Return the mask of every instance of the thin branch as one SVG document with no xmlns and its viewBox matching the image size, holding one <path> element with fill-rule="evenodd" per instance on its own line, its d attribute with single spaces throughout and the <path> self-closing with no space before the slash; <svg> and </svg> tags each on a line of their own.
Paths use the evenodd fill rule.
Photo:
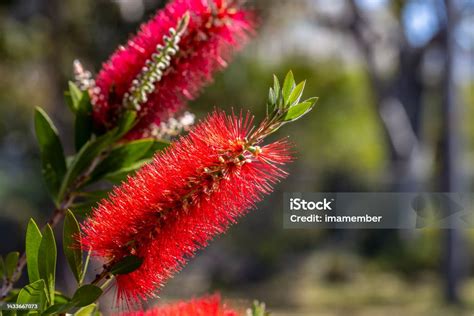
<svg viewBox="0 0 474 316">
<path fill-rule="evenodd" d="M 105 157 L 109 151 L 105 150 L 91 162 L 90 166 L 84 172 L 72 185 L 59 207 L 54 210 L 50 218 L 42 227 L 42 229 L 49 224 L 53 228 L 57 226 L 65 216 L 66 212 L 74 202 L 77 195 L 73 192 L 85 183 L 96 167 Z M 26 252 L 23 252 L 18 261 L 15 271 L 10 279 L 6 280 L 0 289 L 0 300 L 4 299 L 12 289 L 14 284 L 20 279 L 23 270 L 27 263 Z"/>
</svg>

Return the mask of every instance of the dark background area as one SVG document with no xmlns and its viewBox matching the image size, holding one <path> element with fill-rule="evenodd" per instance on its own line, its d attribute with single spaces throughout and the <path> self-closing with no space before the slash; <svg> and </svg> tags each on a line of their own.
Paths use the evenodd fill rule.
<svg viewBox="0 0 474 316">
<path fill-rule="evenodd" d="M 471 315 L 474 310 L 474 286 L 472 252 L 474 248 L 474 232 L 470 230 L 442 230 L 434 228 L 418 230 L 284 230 L 282 224 L 282 192 L 287 191 L 345 192 L 358 191 L 471 191 L 474 177 L 474 80 L 474 0 L 413 0 L 401 1 L 379 0 L 336 1 L 324 0 L 258 0 L 247 2 L 259 12 L 262 19 L 258 34 L 252 42 L 197 100 L 188 107 L 199 119 L 214 107 L 251 109 L 258 117 L 263 118 L 268 87 L 273 73 L 281 77 L 291 68 L 297 80 L 307 79 L 306 96 L 320 96 L 314 112 L 295 124 L 283 127 L 275 138 L 289 135 L 297 150 L 297 161 L 291 164 L 289 178 L 277 186 L 277 190 L 237 225 L 199 254 L 161 293 L 163 300 L 189 297 L 217 290 L 237 305 L 244 305 L 254 298 L 262 300 L 278 315 Z M 39 156 L 33 132 L 33 111 L 35 106 L 45 107 L 59 127 L 67 151 L 71 151 L 72 117 L 61 96 L 72 76 L 72 62 L 76 58 L 95 73 L 118 45 L 124 43 L 139 25 L 165 4 L 161 0 L 118 0 L 114 1 L 4 0 L 0 4 L 0 253 L 23 248 L 23 238 L 28 218 L 46 221 L 52 206 L 41 178 Z M 69 271 L 58 271 L 61 287 L 67 292 Z"/>
</svg>

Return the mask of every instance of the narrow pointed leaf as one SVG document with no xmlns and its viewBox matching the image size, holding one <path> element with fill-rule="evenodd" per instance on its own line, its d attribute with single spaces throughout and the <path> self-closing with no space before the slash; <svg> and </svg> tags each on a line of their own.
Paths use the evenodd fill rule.
<svg viewBox="0 0 474 316">
<path fill-rule="evenodd" d="M 269 88 L 269 93 L 268 98 L 269 104 L 274 105 L 276 104 L 276 98 L 275 94 L 273 90 L 273 88 Z"/>
<path fill-rule="evenodd" d="M 76 84 L 71 81 L 69 81 L 68 86 L 68 90 L 64 93 L 65 99 L 66 102 L 72 113 L 76 113 L 79 107 L 80 102 L 83 92 L 76 85 Z"/>
<path fill-rule="evenodd" d="M 68 210 L 64 221 L 63 230 L 63 250 L 69 266 L 78 284 L 82 278 L 82 262 L 83 264 L 82 256 L 80 236 L 80 230 L 78 222 L 72 212 Z"/>
<path fill-rule="evenodd" d="M 66 172 L 66 163 L 62 146 L 56 129 L 51 120 L 41 108 L 36 108 L 35 117 L 35 130 L 40 149 L 42 165 L 42 172 L 47 186 L 53 198 L 57 201 L 58 192 L 63 178 Z"/>
<path fill-rule="evenodd" d="M 305 81 L 304 81 L 300 83 L 292 90 L 292 91 L 290 94 L 286 103 L 286 105 L 290 105 L 291 106 L 298 103 L 303 93 L 303 92 L 305 85 Z"/>
<path fill-rule="evenodd" d="M 119 122 L 118 127 L 117 137 L 120 138 L 123 136 L 135 125 L 136 121 L 137 114 L 135 111 L 131 110 L 126 112 L 125 112 Z"/>
<path fill-rule="evenodd" d="M 76 84 L 71 81 L 69 81 L 68 84 L 69 89 L 68 92 L 69 96 L 71 99 L 73 108 L 73 112 L 75 112 L 78 110 L 80 101 L 81 101 L 82 96 L 83 92 L 78 88 Z"/>
<path fill-rule="evenodd" d="M 273 88 L 275 95 L 277 101 L 280 96 L 280 84 L 278 79 L 276 75 L 273 75 L 273 82 L 274 80 Z"/>
<path fill-rule="evenodd" d="M 46 291 L 48 295 L 48 301 L 54 302 L 55 288 L 55 275 L 56 271 L 57 251 L 56 244 L 53 232 L 51 228 L 48 223 L 43 232 L 43 237 L 40 244 L 39 249 L 38 267 L 40 278 L 44 280 L 46 284 Z"/>
<path fill-rule="evenodd" d="M 27 229 L 26 236 L 26 247 L 25 247 L 27 262 L 27 267 L 28 275 L 30 283 L 32 283 L 40 279 L 38 265 L 38 261 L 39 249 L 42 238 L 42 235 L 36 223 L 33 219 L 30 219 Z"/>
<path fill-rule="evenodd" d="M 89 96 L 88 92 L 83 92 L 80 99 L 78 103 L 75 119 L 75 145 L 76 151 L 79 151 L 82 146 L 91 138 L 93 129 L 92 114 L 92 107 Z"/>
<path fill-rule="evenodd" d="M 292 71 L 289 71 L 286 76 L 283 84 L 282 91 L 282 95 L 284 100 L 284 104 L 288 104 L 288 102 L 287 102 L 291 92 L 295 86 L 294 76 L 293 75 Z"/>
<path fill-rule="evenodd" d="M 310 111 L 313 107 L 315 103 L 316 102 L 306 101 L 301 103 L 300 103 L 289 108 L 286 115 L 284 119 L 286 123 L 287 122 L 293 121 L 298 119 Z"/>
</svg>

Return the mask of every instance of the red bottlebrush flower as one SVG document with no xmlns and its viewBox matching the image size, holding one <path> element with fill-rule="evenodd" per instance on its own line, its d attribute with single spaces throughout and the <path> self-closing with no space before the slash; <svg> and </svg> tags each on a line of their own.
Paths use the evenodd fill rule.
<svg viewBox="0 0 474 316">
<path fill-rule="evenodd" d="M 257 146 L 265 134 L 266 128 L 252 129 L 252 116 L 226 116 L 222 111 L 216 111 L 199 124 L 186 136 L 181 138 L 163 153 L 156 155 L 153 161 L 145 166 L 120 186 L 114 189 L 108 200 L 102 201 L 82 227 L 84 234 L 83 240 L 84 247 L 111 264 L 131 255 L 135 255 L 143 259 L 142 265 L 131 273 L 117 276 L 118 296 L 132 303 L 153 296 L 156 291 L 195 254 L 196 250 L 207 245 L 212 238 L 222 233 L 241 216 L 247 213 L 266 194 L 272 192 L 272 185 L 287 175 L 280 166 L 291 160 L 288 142 L 281 140 L 261 147 Z"/>
<path fill-rule="evenodd" d="M 153 54 L 157 52 L 157 48 L 165 45 L 164 38 L 169 37 L 171 28 L 175 28 L 186 13 L 190 14 L 189 22 L 185 31 L 178 37 L 179 49 L 168 56 L 174 55 L 165 69 L 161 70 L 159 79 L 152 82 L 153 87 L 143 104 L 140 104 L 139 114 L 140 122 L 128 136 L 130 138 L 141 138 L 150 124 L 157 124 L 183 107 L 186 101 L 194 98 L 202 87 L 210 82 L 214 73 L 225 66 L 233 50 L 239 49 L 247 40 L 249 33 L 253 31 L 252 14 L 224 0 L 174 0 L 161 10 L 148 22 L 142 25 L 138 34 L 117 50 L 104 65 L 96 79 L 97 93 L 93 96 L 94 110 L 94 119 L 98 127 L 108 129 L 114 126 L 124 106 L 123 102 L 133 85 L 133 81 L 144 71 L 148 70 L 150 64 L 153 60 Z"/>
<path fill-rule="evenodd" d="M 156 307 L 148 311 L 139 311 L 122 314 L 121 316 L 236 316 L 239 314 L 222 303 L 219 295 L 214 295 L 212 296 L 204 297 L 187 301 L 177 302 L 177 303 Z"/>
</svg>

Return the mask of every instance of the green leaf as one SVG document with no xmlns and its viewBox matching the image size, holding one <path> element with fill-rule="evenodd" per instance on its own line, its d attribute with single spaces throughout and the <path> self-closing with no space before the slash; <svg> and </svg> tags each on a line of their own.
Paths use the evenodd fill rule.
<svg viewBox="0 0 474 316">
<path fill-rule="evenodd" d="M 90 304 L 90 305 L 83 307 L 77 311 L 74 315 L 77 316 L 89 316 L 93 314 L 97 307 L 97 305 L 95 304 Z"/>
<path fill-rule="evenodd" d="M 313 104 L 313 107 L 317 101 L 318 101 L 319 97 L 312 97 L 307 99 L 303 101 L 302 100 L 302 104 L 304 102 L 308 102 Z"/>
<path fill-rule="evenodd" d="M 285 116 L 284 119 L 285 122 L 295 121 L 307 113 L 312 109 L 315 104 L 317 100 L 317 98 L 312 98 L 303 102 L 290 107 Z"/>
<path fill-rule="evenodd" d="M 80 192 L 80 196 L 82 200 L 78 203 L 72 204 L 71 209 L 75 215 L 85 216 L 90 210 L 90 208 L 96 205 L 100 201 L 107 198 L 110 192 L 107 190 L 100 190 L 96 191 Z"/>
<path fill-rule="evenodd" d="M 143 262 L 143 259 L 137 256 L 135 256 L 131 255 L 131 256 L 124 257 L 124 258 L 113 266 L 112 267 L 110 271 L 113 275 L 127 274 L 132 272 L 139 268 Z"/>
<path fill-rule="evenodd" d="M 89 94 L 86 90 L 85 92 L 83 92 L 78 104 L 76 113 L 75 122 L 75 145 L 76 151 L 79 151 L 82 146 L 92 137 L 93 126 L 92 115 L 92 106 L 90 100 Z"/>
<path fill-rule="evenodd" d="M 270 105 L 275 105 L 277 100 L 274 92 L 273 88 L 270 87 L 269 90 L 268 100 Z"/>
<path fill-rule="evenodd" d="M 82 94 L 83 93 L 73 82 L 69 81 L 68 86 L 68 90 L 64 92 L 64 95 L 66 103 L 70 109 L 72 113 L 76 113 L 79 105 Z"/>
<path fill-rule="evenodd" d="M 97 286 L 90 284 L 86 284 L 77 289 L 73 296 L 71 300 L 71 303 L 73 303 L 75 307 L 81 307 L 89 305 L 95 302 L 101 296 L 103 292 L 101 288 Z"/>
<path fill-rule="evenodd" d="M 63 228 L 63 250 L 68 263 L 71 270 L 78 284 L 82 278 L 82 254 L 81 247 L 80 234 L 81 234 L 79 225 L 73 213 L 69 210 L 67 210 L 65 218 Z"/>
<path fill-rule="evenodd" d="M 69 91 L 65 91 L 64 93 L 64 97 L 65 101 L 72 113 L 75 113 L 76 109 L 74 107 L 74 103 L 73 103 L 71 95 Z"/>
<path fill-rule="evenodd" d="M 289 105 L 291 106 L 297 104 L 302 96 L 305 85 L 305 81 L 304 81 L 300 83 L 292 90 L 292 91 L 289 96 L 287 102 L 285 102 L 285 105 Z"/>
<path fill-rule="evenodd" d="M 16 303 L 21 304 L 30 304 L 35 303 L 39 305 L 39 311 L 43 311 L 46 306 L 47 299 L 47 295 L 45 289 L 46 288 L 44 280 L 40 279 L 28 285 L 21 289 L 18 295 Z M 28 311 L 17 311 L 17 315 L 24 315 L 28 314 Z"/>
<path fill-rule="evenodd" d="M 110 174 L 131 166 L 141 159 L 148 151 L 154 143 L 154 139 L 142 139 L 134 141 L 121 144 L 112 150 L 110 152 L 107 157 L 97 166 L 91 176 L 90 182 L 96 181 L 104 177 L 105 175 Z"/>
<path fill-rule="evenodd" d="M 41 108 L 37 107 L 35 113 L 35 129 L 40 149 L 42 165 L 42 173 L 48 188 L 56 202 L 61 182 L 66 172 L 66 164 L 62 145 L 58 136 L 57 131 L 51 120 Z"/>
<path fill-rule="evenodd" d="M 75 113 L 78 109 L 80 101 L 82 96 L 82 92 L 76 85 L 76 84 L 71 81 L 70 80 L 68 84 L 69 88 L 65 96 L 71 100 L 67 100 L 72 112 Z"/>
<path fill-rule="evenodd" d="M 152 158 L 157 152 L 162 151 L 167 148 L 170 144 L 170 142 L 165 140 L 154 140 L 154 141 L 151 146 L 143 157 L 140 158 L 145 159 Z"/>
<path fill-rule="evenodd" d="M 86 170 L 91 164 L 93 160 L 97 158 L 98 155 L 112 144 L 116 139 L 117 129 L 113 129 L 107 133 L 93 140 L 88 141 L 81 149 L 74 158 L 69 167 L 63 181 L 58 195 L 60 199 L 63 197 L 67 190 L 80 174 L 86 171 Z"/>
<path fill-rule="evenodd" d="M 62 293 L 58 291 L 55 291 L 54 305 L 55 304 L 64 304 L 68 303 L 71 299 Z"/>
<path fill-rule="evenodd" d="M 85 202 L 79 203 L 72 205 L 70 209 L 77 217 L 81 218 L 85 218 L 89 216 L 90 216 L 93 207 L 97 206 L 98 202 L 99 201 L 87 201 Z"/>
<path fill-rule="evenodd" d="M 38 261 L 39 249 L 42 238 L 42 235 L 36 223 L 33 219 L 30 219 L 27 229 L 26 236 L 26 247 L 25 247 L 27 262 L 27 267 L 28 275 L 30 283 L 32 283 L 40 279 L 38 267 Z"/>
<path fill-rule="evenodd" d="M 96 206 L 98 202 L 102 200 L 103 199 L 108 197 L 109 191 L 94 191 L 90 192 L 84 192 L 83 196 L 85 199 L 79 203 L 73 204 L 70 209 L 71 209 L 76 216 L 79 216 L 84 217 L 88 216 L 91 211 L 91 208 Z"/>
<path fill-rule="evenodd" d="M 56 244 L 53 232 L 49 224 L 47 224 L 43 232 L 43 237 L 40 244 L 39 249 L 38 268 L 40 277 L 45 281 L 46 285 L 46 291 L 48 295 L 48 302 L 54 302 L 55 288 L 55 279 L 56 267 L 57 253 Z"/>
<path fill-rule="evenodd" d="M 141 160 L 126 168 L 124 168 L 113 173 L 108 174 L 103 178 L 114 184 L 119 184 L 127 179 L 128 176 L 134 176 L 132 175 L 147 163 L 151 162 L 151 158 Z"/>
<path fill-rule="evenodd" d="M 126 134 L 135 125 L 136 121 L 137 114 L 136 111 L 130 110 L 126 112 L 125 112 L 121 118 L 119 122 L 118 127 L 117 137 L 120 138 Z"/>
<path fill-rule="evenodd" d="M 273 75 L 273 79 L 274 83 L 273 86 L 273 90 L 275 95 L 275 99 L 277 102 L 280 96 L 280 84 L 278 79 L 276 75 Z"/>
<path fill-rule="evenodd" d="M 11 279 L 14 273 L 18 263 L 19 257 L 19 252 L 11 252 L 9 253 L 8 253 L 5 259 L 5 267 L 6 275 L 7 279 Z"/>
<path fill-rule="evenodd" d="M 282 95 L 284 100 L 284 104 L 288 104 L 288 100 L 292 90 L 294 89 L 295 85 L 294 77 L 292 71 L 289 71 L 286 76 L 284 81 L 282 91 Z"/>
</svg>

